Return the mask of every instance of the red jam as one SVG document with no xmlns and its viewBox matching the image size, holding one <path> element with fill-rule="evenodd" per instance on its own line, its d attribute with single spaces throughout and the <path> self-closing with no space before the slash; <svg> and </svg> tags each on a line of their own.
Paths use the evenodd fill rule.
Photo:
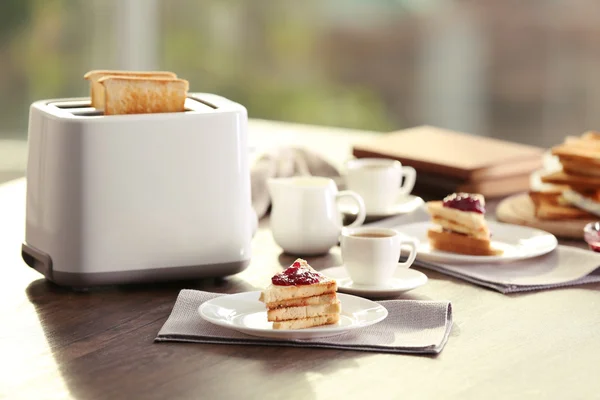
<svg viewBox="0 0 600 400">
<path fill-rule="evenodd" d="M 308 269 L 301 266 L 300 262 L 294 262 L 292 265 L 282 272 L 272 277 L 272 284 L 280 286 L 289 286 L 308 285 L 320 282 L 321 276 L 314 271 Z"/>
<path fill-rule="evenodd" d="M 483 214 L 485 214 L 485 208 L 484 206 L 478 197 L 471 194 L 465 193 L 455 193 L 448 196 L 443 199 L 443 206 L 446 207 L 456 209 L 467 212 L 473 212 Z"/>
</svg>

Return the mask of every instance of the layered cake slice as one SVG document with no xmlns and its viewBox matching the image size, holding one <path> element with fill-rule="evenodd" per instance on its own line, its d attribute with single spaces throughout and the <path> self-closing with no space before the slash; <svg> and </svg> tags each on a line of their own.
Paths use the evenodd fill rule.
<svg viewBox="0 0 600 400">
<path fill-rule="evenodd" d="M 338 323 L 341 310 L 341 305 L 337 295 L 337 284 L 335 280 L 326 277 L 314 270 L 304 259 L 297 259 L 292 265 L 282 272 L 272 277 L 270 285 L 261 293 L 259 300 L 266 304 L 268 321 L 273 322 L 273 329 L 301 329 L 323 325 Z"/>
<path fill-rule="evenodd" d="M 485 220 L 485 199 L 481 194 L 459 193 L 454 193 L 439 201 L 427 202 L 427 209 L 434 225 L 428 232 L 428 238 L 431 248 L 443 251 L 469 255 L 501 255 L 503 250 L 495 249 L 491 246 L 489 229 Z"/>
</svg>

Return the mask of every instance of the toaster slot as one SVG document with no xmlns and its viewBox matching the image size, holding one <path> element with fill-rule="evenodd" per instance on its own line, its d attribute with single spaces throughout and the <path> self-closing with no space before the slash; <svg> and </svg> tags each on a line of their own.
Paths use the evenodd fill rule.
<svg viewBox="0 0 600 400">
<path fill-rule="evenodd" d="M 88 100 L 76 100 L 72 101 L 65 101 L 51 102 L 47 104 L 56 107 L 60 109 L 74 109 L 87 108 L 91 108 L 91 102 Z"/>
</svg>

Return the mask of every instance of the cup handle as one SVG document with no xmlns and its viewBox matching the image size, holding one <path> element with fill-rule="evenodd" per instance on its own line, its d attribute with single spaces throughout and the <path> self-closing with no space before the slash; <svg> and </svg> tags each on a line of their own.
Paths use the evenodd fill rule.
<svg viewBox="0 0 600 400">
<path fill-rule="evenodd" d="M 399 192 L 400 195 L 407 195 L 411 193 L 414 188 L 416 181 L 416 171 L 413 167 L 409 166 L 402 166 L 402 174 L 404 178 L 404 184 L 400 187 Z"/>
<path fill-rule="evenodd" d="M 419 242 L 416 238 L 403 237 L 402 240 L 403 241 L 402 245 L 408 245 L 411 249 L 410 253 L 406 261 L 398 263 L 399 268 L 400 267 L 410 267 L 413 263 L 415 260 L 417 253 L 417 248 L 419 244 Z"/>
<path fill-rule="evenodd" d="M 366 211 L 365 207 L 364 202 L 361 196 L 356 193 L 356 192 L 348 190 L 344 190 L 337 193 L 336 195 L 336 199 L 343 197 L 350 197 L 357 203 L 358 207 L 358 214 L 356 218 L 353 222 L 346 226 L 350 228 L 357 227 L 363 224 L 365 220 L 366 216 Z"/>
</svg>

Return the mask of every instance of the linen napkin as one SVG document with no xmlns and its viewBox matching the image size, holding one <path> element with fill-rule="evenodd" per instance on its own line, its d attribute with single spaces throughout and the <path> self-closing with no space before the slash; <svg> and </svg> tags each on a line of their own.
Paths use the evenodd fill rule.
<svg viewBox="0 0 600 400">
<path fill-rule="evenodd" d="M 251 167 L 251 185 L 252 205 L 259 219 L 263 217 L 267 212 L 271 202 L 267 187 L 267 182 L 268 178 L 299 176 L 307 175 L 329 177 L 337 181 L 340 175 L 336 168 L 329 162 L 315 153 L 305 149 L 297 147 L 279 147 L 268 150 L 258 157 Z"/>
<path fill-rule="evenodd" d="M 156 342 L 183 342 L 225 344 L 238 344 L 325 348 L 390 353 L 438 354 L 442 351 L 448 339 L 452 324 L 452 308 L 450 302 L 443 301 L 392 300 L 378 302 L 388 310 L 388 316 L 383 321 L 370 326 L 349 331 L 340 335 L 326 338 L 295 340 L 286 340 L 255 337 L 212 324 L 201 318 L 197 308 L 204 302 L 224 294 L 185 289 L 180 292 L 170 315 L 155 339 Z"/>
<path fill-rule="evenodd" d="M 548 289 L 580 285 L 596 282 L 600 282 L 600 255 L 587 250 L 566 246 L 559 245 L 553 252 L 539 257 L 508 263 L 497 263 L 464 265 L 422 261 L 415 261 L 415 265 L 432 270 L 499 291 L 504 294 Z"/>
</svg>

